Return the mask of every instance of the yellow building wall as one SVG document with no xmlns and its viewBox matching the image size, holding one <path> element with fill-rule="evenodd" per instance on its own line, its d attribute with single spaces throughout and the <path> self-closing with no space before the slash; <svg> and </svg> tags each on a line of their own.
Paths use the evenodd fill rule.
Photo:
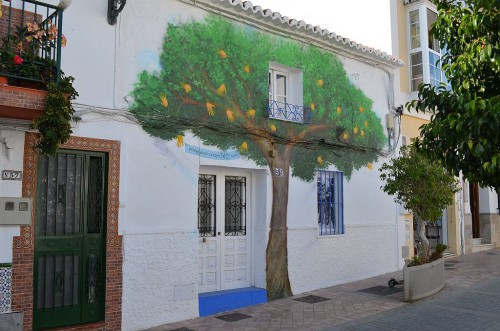
<svg viewBox="0 0 500 331">
<path fill-rule="evenodd" d="M 410 139 L 419 137 L 420 133 L 420 132 L 419 128 L 424 124 L 430 123 L 429 122 L 429 120 L 405 114 L 402 115 L 401 125 L 401 129 L 402 135 L 407 137 L 407 143 L 410 144 Z"/>
</svg>

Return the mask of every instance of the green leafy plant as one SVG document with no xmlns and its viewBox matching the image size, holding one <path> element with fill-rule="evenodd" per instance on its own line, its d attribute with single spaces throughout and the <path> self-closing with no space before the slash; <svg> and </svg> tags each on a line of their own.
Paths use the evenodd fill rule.
<svg viewBox="0 0 500 331">
<path fill-rule="evenodd" d="M 406 262 L 409 267 L 413 266 L 417 266 L 426 263 L 422 261 L 424 260 L 421 256 L 417 255 L 414 255 L 413 257 L 406 260 Z"/>
<path fill-rule="evenodd" d="M 441 59 L 441 65 L 452 90 L 447 90 L 445 86 L 434 87 L 430 85 L 420 85 L 418 99 L 407 104 L 408 110 L 429 111 L 433 113 L 431 122 L 421 127 L 421 140 L 417 142 L 417 148 L 430 157 L 437 160 L 457 177 L 460 173 L 471 182 L 478 182 L 482 187 L 490 186 L 500 192 L 500 33 L 500 2 L 488 0 L 467 0 L 463 1 L 433 0 L 438 10 L 438 16 L 431 32 L 440 43 L 441 47 L 446 50 Z"/>
<path fill-rule="evenodd" d="M 417 230 L 419 235 L 420 243 L 418 250 L 420 261 L 425 263 L 430 261 L 430 246 L 425 234 L 425 222 L 437 222 L 442 216 L 442 210 L 453 202 L 453 196 L 458 190 L 457 182 L 456 178 L 452 175 L 437 162 L 432 161 L 422 154 L 418 152 L 413 148 L 401 148 L 400 156 L 382 165 L 380 178 L 385 181 L 385 185 L 381 187 L 387 194 L 394 195 L 394 201 L 402 204 L 405 209 L 412 211 L 414 219 L 417 223 Z"/>
<path fill-rule="evenodd" d="M 70 122 L 71 116 L 75 113 L 71 103 L 78 95 L 72 84 L 75 78 L 71 77 L 63 77 L 59 83 L 52 82 L 47 85 L 47 97 L 44 114 L 34 119 L 32 127 L 40 132 L 40 136 L 36 146 L 42 153 L 50 155 L 55 154 L 60 145 L 68 140 L 72 132 Z"/>
<path fill-rule="evenodd" d="M 58 33 L 56 26 L 48 22 L 41 26 L 34 22 L 27 22 L 25 27 L 16 26 L 12 28 L 16 31 L 6 35 L 1 39 L 0 54 L 0 73 L 11 77 L 10 84 L 15 85 L 22 84 L 25 79 L 31 80 L 31 81 L 44 83 L 57 80 L 57 62 L 49 55 L 53 54 L 53 50 L 56 46 Z M 61 46 L 66 45 L 66 38 L 62 35 Z"/>
</svg>

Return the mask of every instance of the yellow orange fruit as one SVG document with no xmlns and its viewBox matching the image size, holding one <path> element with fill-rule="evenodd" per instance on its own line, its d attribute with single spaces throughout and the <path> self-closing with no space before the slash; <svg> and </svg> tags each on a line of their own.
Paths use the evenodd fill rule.
<svg viewBox="0 0 500 331">
<path fill-rule="evenodd" d="M 206 105 L 207 111 L 209 115 L 210 116 L 214 116 L 215 114 L 214 110 L 215 106 L 215 105 L 209 102 L 207 102 Z"/>
<path fill-rule="evenodd" d="M 181 135 L 178 135 L 177 138 L 177 147 L 181 147 L 184 145 L 183 138 L 185 138 Z"/>
<path fill-rule="evenodd" d="M 240 149 L 242 151 L 247 151 L 248 149 L 248 145 L 246 141 L 242 142 Z"/>
<path fill-rule="evenodd" d="M 227 58 L 227 55 L 225 51 L 221 49 L 218 49 L 218 53 L 219 57 L 223 59 Z"/>
<path fill-rule="evenodd" d="M 166 108 L 167 108 L 169 104 L 168 105 L 168 101 L 167 98 L 165 94 L 161 94 L 163 95 L 160 95 L 161 104 Z"/>
<path fill-rule="evenodd" d="M 219 88 L 218 87 L 217 92 L 221 97 L 226 91 L 226 86 L 225 84 L 221 84 Z"/>
<path fill-rule="evenodd" d="M 235 118 L 234 116 L 234 112 L 229 109 L 227 109 L 226 112 L 227 119 L 231 122 L 234 122 Z"/>
</svg>

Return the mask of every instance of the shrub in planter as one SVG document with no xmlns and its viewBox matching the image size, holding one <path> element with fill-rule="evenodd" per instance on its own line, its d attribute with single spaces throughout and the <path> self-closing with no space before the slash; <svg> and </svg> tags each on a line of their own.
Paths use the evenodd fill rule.
<svg viewBox="0 0 500 331">
<path fill-rule="evenodd" d="M 408 210 L 412 210 L 414 218 L 417 222 L 420 244 L 418 248 L 418 254 L 413 259 L 407 260 L 403 271 L 404 277 L 405 301 L 417 300 L 431 295 L 441 290 L 444 285 L 444 261 L 439 259 L 446 248 L 445 244 L 437 246 L 435 252 L 431 254 L 429 242 L 425 234 L 425 221 L 435 222 L 441 218 L 443 209 L 453 202 L 453 194 L 459 190 L 456 179 L 441 166 L 439 162 L 432 161 L 412 148 L 403 148 L 399 157 L 392 160 L 381 167 L 381 179 L 386 182 L 382 189 L 387 193 L 395 196 L 395 201 L 402 204 Z"/>
<path fill-rule="evenodd" d="M 417 221 L 417 231 L 419 235 L 420 243 L 418 250 L 418 256 L 409 264 L 416 265 L 430 262 L 434 259 L 439 258 L 445 248 L 439 247 L 440 253 L 435 254 L 431 254 L 429 242 L 425 234 L 425 222 L 437 222 L 442 216 L 442 210 L 453 202 L 453 195 L 458 191 L 458 187 L 456 178 L 444 169 L 440 163 L 429 159 L 425 156 L 417 152 L 413 147 L 401 149 L 399 157 L 393 159 L 381 167 L 381 179 L 385 181 L 385 185 L 381 187 L 387 194 L 394 195 L 395 201 L 402 204 L 405 209 L 412 211 L 414 219 Z"/>
</svg>

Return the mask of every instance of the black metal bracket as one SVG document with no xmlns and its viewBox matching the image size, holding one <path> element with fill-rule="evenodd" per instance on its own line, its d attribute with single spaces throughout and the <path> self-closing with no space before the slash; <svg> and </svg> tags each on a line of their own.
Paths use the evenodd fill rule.
<svg viewBox="0 0 500 331">
<path fill-rule="evenodd" d="M 108 0 L 108 5 L 107 20 L 110 25 L 115 25 L 117 21 L 117 18 L 119 14 L 124 8 L 126 4 L 126 0 Z"/>
</svg>

